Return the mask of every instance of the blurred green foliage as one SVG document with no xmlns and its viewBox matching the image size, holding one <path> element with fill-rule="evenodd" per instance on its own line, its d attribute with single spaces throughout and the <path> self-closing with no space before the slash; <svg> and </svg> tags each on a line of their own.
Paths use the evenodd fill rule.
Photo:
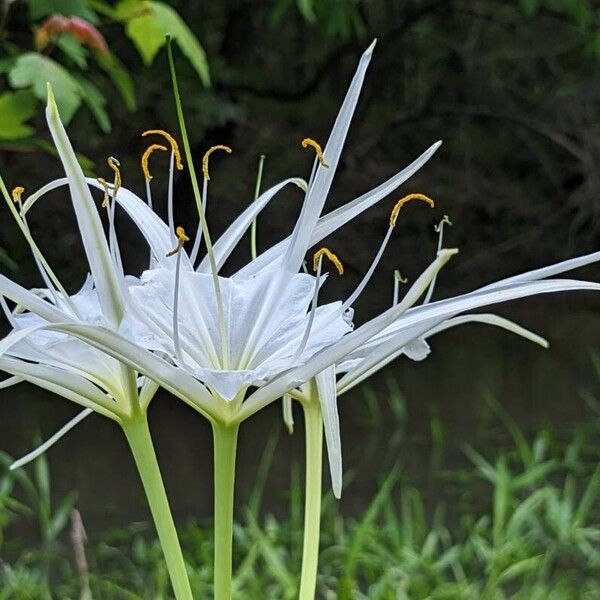
<svg viewBox="0 0 600 600">
<path fill-rule="evenodd" d="M 491 415 L 503 429 L 482 424 L 480 434 L 486 441 L 485 451 L 464 447 L 472 466 L 448 470 L 431 467 L 445 483 L 445 494 L 434 503 L 403 474 L 400 464 L 383 480 L 373 500 L 356 517 L 343 517 L 331 492 L 324 499 L 318 597 L 345 600 L 464 600 L 549 600 L 596 599 L 600 593 L 600 470 L 595 449 L 600 441 L 600 416 L 577 428 L 569 438 L 559 438 L 547 427 L 528 437 L 490 395 L 485 399 Z M 0 479 L 0 532 L 13 519 L 37 518 L 41 537 L 40 548 L 24 548 L 15 543 L 0 546 L 4 561 L 0 574 L 0 598 L 74 598 L 88 583 L 93 597 L 118 599 L 169 598 L 169 583 L 159 546 L 149 525 L 139 524 L 93 536 L 88 545 L 86 573 L 73 566 L 65 529 L 74 498 L 68 495 L 51 512 L 48 498 L 49 474 L 43 457 L 29 475 L 20 473 Z M 262 500 L 268 490 L 267 477 L 277 453 L 278 434 L 266 443 L 256 481 L 235 528 L 235 598 L 296 598 L 302 546 L 302 471 L 297 464 L 291 468 L 287 515 L 283 520 L 261 510 Z M 195 598 L 211 597 L 213 543 L 210 524 L 192 521 L 182 528 L 181 535 Z M 387 403 L 403 422 L 403 397 L 390 381 Z M 16 482 L 26 491 L 26 502 L 16 501 L 13 486 Z M 598 411 L 597 402 L 590 398 L 590 406 Z M 431 452 L 440 441 L 431 439 Z M 497 445 L 508 434 L 510 442 Z"/>
<path fill-rule="evenodd" d="M 107 100 L 101 88 L 107 76 L 120 94 L 123 105 L 130 112 L 136 109 L 136 96 L 130 68 L 111 50 L 110 38 L 106 40 L 103 31 L 115 26 L 123 27 L 146 65 L 151 64 L 157 52 L 166 43 L 165 34 L 170 34 L 193 65 L 203 84 L 210 85 L 209 71 L 203 47 L 176 10 L 164 3 L 142 0 L 121 0 L 114 5 L 98 0 L 32 0 L 26 1 L 12 0 L 2 5 L 0 28 L 0 47 L 2 54 L 0 73 L 4 75 L 11 91 L 4 92 L 0 97 L 0 141 L 30 141 L 36 132 L 28 122 L 39 110 L 38 102 L 45 102 L 47 82 L 52 85 L 64 122 L 68 124 L 82 104 L 86 105 L 101 130 L 105 133 L 111 132 L 111 120 L 107 107 Z"/>
</svg>

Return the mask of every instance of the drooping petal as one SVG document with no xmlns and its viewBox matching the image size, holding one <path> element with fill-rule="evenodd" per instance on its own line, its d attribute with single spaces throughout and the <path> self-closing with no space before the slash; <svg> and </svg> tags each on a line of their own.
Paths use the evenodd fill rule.
<svg viewBox="0 0 600 600">
<path fill-rule="evenodd" d="M 316 375 L 315 380 L 321 406 L 327 449 L 333 491 L 335 497 L 339 499 L 341 497 L 342 485 L 342 459 L 340 429 L 338 410 L 337 405 L 336 376 L 335 365 L 332 365 Z"/>
<path fill-rule="evenodd" d="M 420 306 L 407 312 L 389 328 L 394 332 L 392 336 L 386 336 L 386 341 L 373 351 L 359 371 L 355 370 L 341 378 L 338 383 L 338 392 L 347 391 L 349 384 L 355 385 L 358 375 L 363 379 L 395 358 L 409 341 L 425 334 L 449 318 L 466 311 L 519 298 L 540 294 L 579 290 L 600 291 L 600 284 L 574 280 L 550 280 L 529 282 L 473 294 L 469 294 Z M 543 345 L 543 340 L 530 333 L 527 337 Z M 522 328 L 514 331 L 525 332 Z"/>
<path fill-rule="evenodd" d="M 104 316 L 110 326 L 117 328 L 124 311 L 121 283 L 112 261 L 100 218 L 84 176 L 60 119 L 57 106 L 51 91 L 49 90 L 46 112 L 47 121 L 56 147 L 64 168 L 69 184 L 72 201 L 85 250 L 98 293 Z"/>
<path fill-rule="evenodd" d="M 71 419 L 49 438 L 33 450 L 21 458 L 17 460 L 10 465 L 10 470 L 12 471 L 24 466 L 37 458 L 43 454 L 54 445 L 63 437 L 77 425 L 88 416 L 94 412 L 91 408 L 86 408 L 78 413 L 76 416 Z"/>
</svg>

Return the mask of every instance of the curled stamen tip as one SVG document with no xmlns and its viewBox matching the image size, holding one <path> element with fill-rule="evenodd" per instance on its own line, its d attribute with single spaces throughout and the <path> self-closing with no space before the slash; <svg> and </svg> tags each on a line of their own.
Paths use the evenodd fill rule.
<svg viewBox="0 0 600 600">
<path fill-rule="evenodd" d="M 320 164 L 325 168 L 329 168 L 329 164 L 326 162 L 325 157 L 320 144 L 311 138 L 304 138 L 301 143 L 302 147 L 306 148 L 309 146 L 313 148 L 317 154 L 317 158 Z"/>
<path fill-rule="evenodd" d="M 167 257 L 173 256 L 179 252 L 182 248 L 185 242 L 189 241 L 190 238 L 186 235 L 185 229 L 181 226 L 176 227 L 177 246 L 171 251 L 166 254 Z"/>
<path fill-rule="evenodd" d="M 447 226 L 452 226 L 453 224 L 448 215 L 444 215 L 442 219 L 438 224 L 434 226 L 435 231 L 438 233 L 440 232 L 444 224 L 449 225 Z"/>
<path fill-rule="evenodd" d="M 120 163 L 115 157 L 109 156 L 107 160 L 108 165 L 115 174 L 114 186 L 114 190 L 113 195 L 115 195 L 120 187 L 122 182 L 120 168 Z"/>
<path fill-rule="evenodd" d="M 400 283 L 407 283 L 408 281 L 409 280 L 405 277 L 403 277 L 400 271 L 396 269 L 395 271 L 394 269 L 394 280 Z"/>
<path fill-rule="evenodd" d="M 425 202 L 430 205 L 431 208 L 434 208 L 435 204 L 433 200 L 427 196 L 423 194 L 419 193 L 411 193 L 398 200 L 395 205 L 390 215 L 390 227 L 395 227 L 399 212 L 402 207 L 408 202 L 414 200 L 420 200 Z"/>
<path fill-rule="evenodd" d="M 341 275 L 344 273 L 344 269 L 343 265 L 337 256 L 327 248 L 324 247 L 315 252 L 313 259 L 313 270 L 316 271 L 318 270 L 318 266 L 323 256 L 327 257 L 332 263 L 336 268 L 339 274 Z"/>
<path fill-rule="evenodd" d="M 149 159 L 152 153 L 157 150 L 167 151 L 167 147 L 163 145 L 159 144 L 151 144 L 144 152 L 141 158 L 141 166 L 145 179 L 148 181 L 152 180 L 153 176 L 150 174 L 149 167 Z"/>
<path fill-rule="evenodd" d="M 25 188 L 22 186 L 17 186 L 15 187 L 14 187 L 11 193 L 13 201 L 13 202 L 17 203 L 21 201 L 22 194 L 25 192 Z"/>
<path fill-rule="evenodd" d="M 166 131 L 161 129 L 153 129 L 142 132 L 143 137 L 154 134 L 163 136 L 169 143 L 171 147 L 172 152 L 175 157 L 176 165 L 176 170 L 183 170 L 183 165 L 179 148 L 178 143 L 172 135 Z"/>
<path fill-rule="evenodd" d="M 220 145 L 215 145 L 209 148 L 205 153 L 202 160 L 202 169 L 204 178 L 209 182 L 210 178 L 208 167 L 208 163 L 210 155 L 214 152 L 218 150 L 222 150 L 229 154 L 232 153 L 232 149 L 228 146 L 219 144 Z"/>
</svg>

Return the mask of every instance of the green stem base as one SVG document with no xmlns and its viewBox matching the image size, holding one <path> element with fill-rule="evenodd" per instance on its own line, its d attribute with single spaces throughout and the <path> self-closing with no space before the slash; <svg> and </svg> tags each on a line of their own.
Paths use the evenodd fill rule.
<svg viewBox="0 0 600 600">
<path fill-rule="evenodd" d="M 228 426 L 213 422 L 214 468 L 214 600 L 232 600 L 232 551 L 235 465 L 239 425 Z"/>
<path fill-rule="evenodd" d="M 164 555 L 172 586 L 177 600 L 193 600 L 192 594 L 187 573 L 176 530 L 165 490 L 145 414 L 125 423 L 122 427 L 132 452 L 147 498 Z"/>
<path fill-rule="evenodd" d="M 322 465 L 323 431 L 323 423 L 319 401 L 314 399 L 302 403 L 305 421 L 306 453 L 305 508 L 303 554 L 299 596 L 299 600 L 314 600 L 316 591 L 319 549 L 321 506 Z"/>
</svg>

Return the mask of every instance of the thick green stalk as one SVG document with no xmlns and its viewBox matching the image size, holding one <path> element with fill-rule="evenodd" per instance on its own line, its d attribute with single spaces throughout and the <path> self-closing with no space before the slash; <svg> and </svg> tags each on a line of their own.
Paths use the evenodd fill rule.
<svg viewBox="0 0 600 600">
<path fill-rule="evenodd" d="M 321 507 L 322 463 L 323 433 L 323 424 L 319 400 L 313 395 L 310 400 L 302 403 L 305 420 L 306 459 L 305 498 L 305 512 L 303 553 L 299 600 L 314 600 L 316 592 L 316 585 L 318 565 Z"/>
<path fill-rule="evenodd" d="M 164 486 L 147 422 L 146 415 L 138 415 L 132 420 L 125 422 L 122 426 L 136 463 L 154 521 L 161 545 L 174 592 L 177 600 L 193 600 L 192 594 L 179 541 Z"/>
<path fill-rule="evenodd" d="M 213 423 L 214 467 L 214 600 L 232 600 L 232 550 L 235 468 L 237 441 L 239 426 L 234 424 L 229 426 L 218 423 Z"/>
</svg>

